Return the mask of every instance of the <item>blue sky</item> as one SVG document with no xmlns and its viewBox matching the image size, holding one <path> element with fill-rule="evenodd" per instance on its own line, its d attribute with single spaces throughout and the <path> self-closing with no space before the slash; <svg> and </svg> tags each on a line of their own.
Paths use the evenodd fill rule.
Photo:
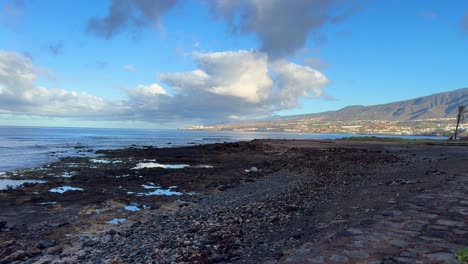
<svg viewBox="0 0 468 264">
<path fill-rule="evenodd" d="M 468 1 L 334 1 L 330 0 L 308 1 L 293 0 L 288 2 L 280 0 L 258 1 L 160 0 L 161 5 L 142 0 L 87 1 L 29 0 L 20 1 L 0 0 L 0 60 L 0 114 L 0 125 L 28 125 L 138 127 L 172 128 L 195 124 L 226 122 L 278 114 L 282 115 L 312 113 L 337 109 L 350 105 L 373 105 L 407 99 L 467 87 L 468 57 Z M 112 5 L 124 7 L 120 22 L 105 24 Z M 12 70 L 1 74 L 2 66 Z M 23 79 L 31 73 L 33 78 Z"/>
</svg>

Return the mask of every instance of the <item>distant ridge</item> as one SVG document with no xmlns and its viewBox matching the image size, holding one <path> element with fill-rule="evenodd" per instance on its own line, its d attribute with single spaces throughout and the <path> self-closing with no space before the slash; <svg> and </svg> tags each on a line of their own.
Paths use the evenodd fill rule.
<svg viewBox="0 0 468 264">
<path fill-rule="evenodd" d="M 460 105 L 468 105 L 468 88 L 465 88 L 457 90 L 435 94 L 408 100 L 378 105 L 366 106 L 349 106 L 336 111 L 332 111 L 314 114 L 310 114 L 300 115 L 301 118 L 319 118 L 325 121 L 344 121 L 367 120 L 407 121 L 421 119 L 447 118 L 456 116 L 457 107 Z M 300 116 L 287 116 L 275 119 L 283 119 L 296 118 Z"/>
</svg>

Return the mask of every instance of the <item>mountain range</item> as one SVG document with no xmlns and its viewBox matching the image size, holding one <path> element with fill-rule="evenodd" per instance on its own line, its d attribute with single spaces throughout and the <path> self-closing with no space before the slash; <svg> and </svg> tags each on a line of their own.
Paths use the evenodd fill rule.
<svg viewBox="0 0 468 264">
<path fill-rule="evenodd" d="M 314 114 L 310 114 L 302 115 L 302 118 L 307 117 L 320 118 L 325 121 L 332 121 L 339 120 L 343 121 L 362 120 L 376 120 L 399 121 L 404 121 L 422 119 L 447 118 L 456 117 L 458 105 L 468 105 L 468 88 L 465 88 L 457 90 L 435 94 L 408 100 L 384 104 L 379 105 L 365 106 L 359 105 L 346 107 L 336 111 L 332 111 Z M 291 116 L 282 118 L 291 118 Z"/>
<path fill-rule="evenodd" d="M 411 134 L 426 134 L 445 135 L 450 134 L 453 128 L 459 105 L 468 106 L 468 87 L 457 90 L 435 94 L 403 101 L 377 105 L 366 106 L 358 105 L 345 107 L 336 111 L 290 116 L 278 116 L 265 119 L 253 120 L 237 123 L 222 124 L 210 126 L 197 126 L 188 129 L 215 130 L 263 131 L 279 131 L 325 133 L 364 133 Z"/>
</svg>

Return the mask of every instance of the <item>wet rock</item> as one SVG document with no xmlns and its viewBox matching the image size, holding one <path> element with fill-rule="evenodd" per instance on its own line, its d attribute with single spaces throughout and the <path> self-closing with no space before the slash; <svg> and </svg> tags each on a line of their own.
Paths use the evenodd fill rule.
<svg viewBox="0 0 468 264">
<path fill-rule="evenodd" d="M 40 249 L 44 249 L 55 246 L 56 245 L 56 241 L 54 240 L 41 240 L 43 241 L 39 241 L 36 245 L 37 248 Z"/>
</svg>

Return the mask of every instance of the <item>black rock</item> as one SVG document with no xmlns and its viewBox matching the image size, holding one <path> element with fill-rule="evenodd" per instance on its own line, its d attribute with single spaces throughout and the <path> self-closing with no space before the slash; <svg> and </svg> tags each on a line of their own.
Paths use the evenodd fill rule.
<svg viewBox="0 0 468 264">
<path fill-rule="evenodd" d="M 6 227 L 7 223 L 7 221 L 0 221 L 0 230 L 4 229 Z"/>
<path fill-rule="evenodd" d="M 56 245 L 56 241 L 54 240 L 41 240 L 43 241 L 39 241 L 36 245 L 37 248 L 41 249 L 45 249 Z"/>
<path fill-rule="evenodd" d="M 223 191 L 229 188 L 227 187 L 229 186 L 223 185 L 219 185 L 217 188 L 218 190 Z"/>
<path fill-rule="evenodd" d="M 115 229 L 111 229 L 105 233 L 109 234 L 107 235 L 113 236 L 117 234 L 117 231 L 113 230 Z"/>
</svg>

